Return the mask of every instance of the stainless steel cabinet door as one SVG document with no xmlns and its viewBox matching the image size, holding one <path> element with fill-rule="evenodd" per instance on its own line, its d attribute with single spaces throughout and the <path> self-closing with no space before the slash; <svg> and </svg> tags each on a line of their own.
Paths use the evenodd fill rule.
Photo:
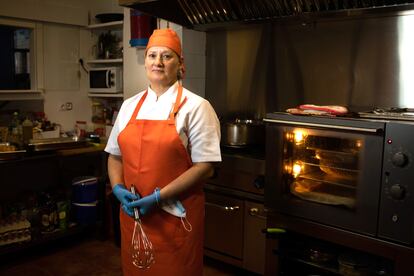
<svg viewBox="0 0 414 276">
<path fill-rule="evenodd" d="M 264 211 L 264 204 L 255 203 L 250 201 L 245 201 L 244 233 L 244 243 L 243 266 L 245 269 L 262 275 L 264 274 L 265 260 L 265 234 L 262 233 L 262 229 L 266 228 L 266 214 Z"/>
<path fill-rule="evenodd" d="M 230 256 L 241 260 L 243 256 L 243 227 L 244 205 L 243 200 L 236 199 L 228 196 L 210 193 L 206 192 L 206 203 L 205 226 L 205 247 L 210 250 Z"/>
</svg>

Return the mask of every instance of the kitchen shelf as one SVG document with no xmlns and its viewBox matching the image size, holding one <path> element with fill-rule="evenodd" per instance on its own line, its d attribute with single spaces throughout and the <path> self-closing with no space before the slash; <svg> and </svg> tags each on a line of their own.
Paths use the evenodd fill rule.
<svg viewBox="0 0 414 276">
<path fill-rule="evenodd" d="M 87 27 L 88 29 L 101 30 L 99 29 L 106 30 L 113 30 L 122 29 L 123 25 L 123 21 L 113 21 L 111 22 L 103 23 L 88 25 Z"/>
<path fill-rule="evenodd" d="M 123 28 L 124 20 L 114 21 L 105 23 L 93 24 L 86 26 L 97 41 L 99 40 L 97 36 L 100 32 L 101 33 L 114 30 L 117 37 L 123 40 Z M 112 66 L 123 67 L 123 60 L 122 56 L 118 58 L 103 59 L 105 58 L 91 59 L 85 60 L 85 63 L 89 65 L 90 68 L 98 68 L 104 66 Z M 104 99 L 105 97 L 108 102 L 111 99 L 117 99 L 115 100 L 123 99 L 123 93 L 100 93 L 88 92 L 88 97 L 93 98 L 99 98 Z"/>
<path fill-rule="evenodd" d="M 110 64 L 119 63 L 123 63 L 123 59 L 122 58 L 119 58 L 115 59 L 101 59 L 87 60 L 86 62 L 89 64 Z"/>
<path fill-rule="evenodd" d="M 123 93 L 88 93 L 88 96 L 91 97 L 98 97 L 103 98 L 101 97 L 108 98 L 123 98 Z"/>
<path fill-rule="evenodd" d="M 33 249 L 39 246 L 43 246 L 49 243 L 58 242 L 64 238 L 69 238 L 76 235 L 89 231 L 97 229 L 98 227 L 102 227 L 102 222 L 96 222 L 95 224 L 87 225 L 78 225 L 76 224 L 71 226 L 66 230 L 57 230 L 54 232 L 44 234 L 39 238 L 30 241 L 17 243 L 6 245 L 0 247 L 0 254 L 2 261 L 7 259 L 7 256 L 10 256 L 24 252 L 28 250 Z"/>
<path fill-rule="evenodd" d="M 42 90 L 0 90 L 0 100 L 42 100 L 44 95 Z"/>
</svg>

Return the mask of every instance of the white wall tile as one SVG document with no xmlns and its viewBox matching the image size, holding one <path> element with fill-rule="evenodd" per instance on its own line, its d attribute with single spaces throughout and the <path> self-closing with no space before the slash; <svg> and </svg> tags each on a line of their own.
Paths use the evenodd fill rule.
<svg viewBox="0 0 414 276">
<path fill-rule="evenodd" d="M 206 65 L 205 57 L 204 55 L 194 54 L 189 54 L 184 57 L 184 59 L 186 70 L 186 77 L 189 78 L 205 78 L 205 63 Z"/>
<path fill-rule="evenodd" d="M 206 40 L 206 33 L 204 32 L 196 31 L 183 28 L 183 51 L 185 55 L 192 54 L 206 55 L 205 54 Z"/>
<path fill-rule="evenodd" d="M 183 81 L 183 86 L 192 92 L 202 97 L 205 97 L 205 78 L 185 78 Z"/>
</svg>

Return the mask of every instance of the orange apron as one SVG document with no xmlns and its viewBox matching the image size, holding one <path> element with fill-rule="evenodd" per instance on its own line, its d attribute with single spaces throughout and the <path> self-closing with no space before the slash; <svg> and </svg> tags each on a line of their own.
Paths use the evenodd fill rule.
<svg viewBox="0 0 414 276">
<path fill-rule="evenodd" d="M 202 275 L 203 271 L 204 210 L 204 195 L 202 183 L 199 183 L 179 198 L 186 210 L 188 220 L 192 226 L 192 231 L 187 233 L 182 224 L 180 218 L 171 215 L 156 206 L 149 214 L 142 217 L 142 224 L 145 232 L 153 245 L 155 261 L 149 269 L 139 269 L 132 264 L 131 251 L 131 242 L 134 225 L 134 220 L 122 211 L 120 212 L 122 268 L 124 275 Z M 137 192 L 143 197 L 152 193 L 156 187 L 162 188 L 175 179 L 192 166 L 190 157 L 177 132 L 175 124 L 175 116 L 180 108 L 184 104 L 186 98 L 181 105 L 182 87 L 180 84 L 174 107 L 167 120 L 137 120 L 136 117 L 146 97 L 148 92 L 143 95 L 136 107 L 125 129 L 119 134 L 118 141 L 122 155 L 125 186 L 130 190 L 131 184 L 135 186 Z"/>
</svg>

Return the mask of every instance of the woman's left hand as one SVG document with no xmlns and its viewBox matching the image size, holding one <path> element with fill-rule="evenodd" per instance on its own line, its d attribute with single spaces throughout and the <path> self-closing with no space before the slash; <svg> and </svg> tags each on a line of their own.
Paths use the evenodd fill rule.
<svg viewBox="0 0 414 276">
<path fill-rule="evenodd" d="M 138 208 L 140 215 L 145 215 L 150 212 L 150 211 L 154 206 L 159 205 L 160 192 L 157 188 L 153 193 L 140 199 L 130 202 L 124 205 L 128 208 Z"/>
</svg>

